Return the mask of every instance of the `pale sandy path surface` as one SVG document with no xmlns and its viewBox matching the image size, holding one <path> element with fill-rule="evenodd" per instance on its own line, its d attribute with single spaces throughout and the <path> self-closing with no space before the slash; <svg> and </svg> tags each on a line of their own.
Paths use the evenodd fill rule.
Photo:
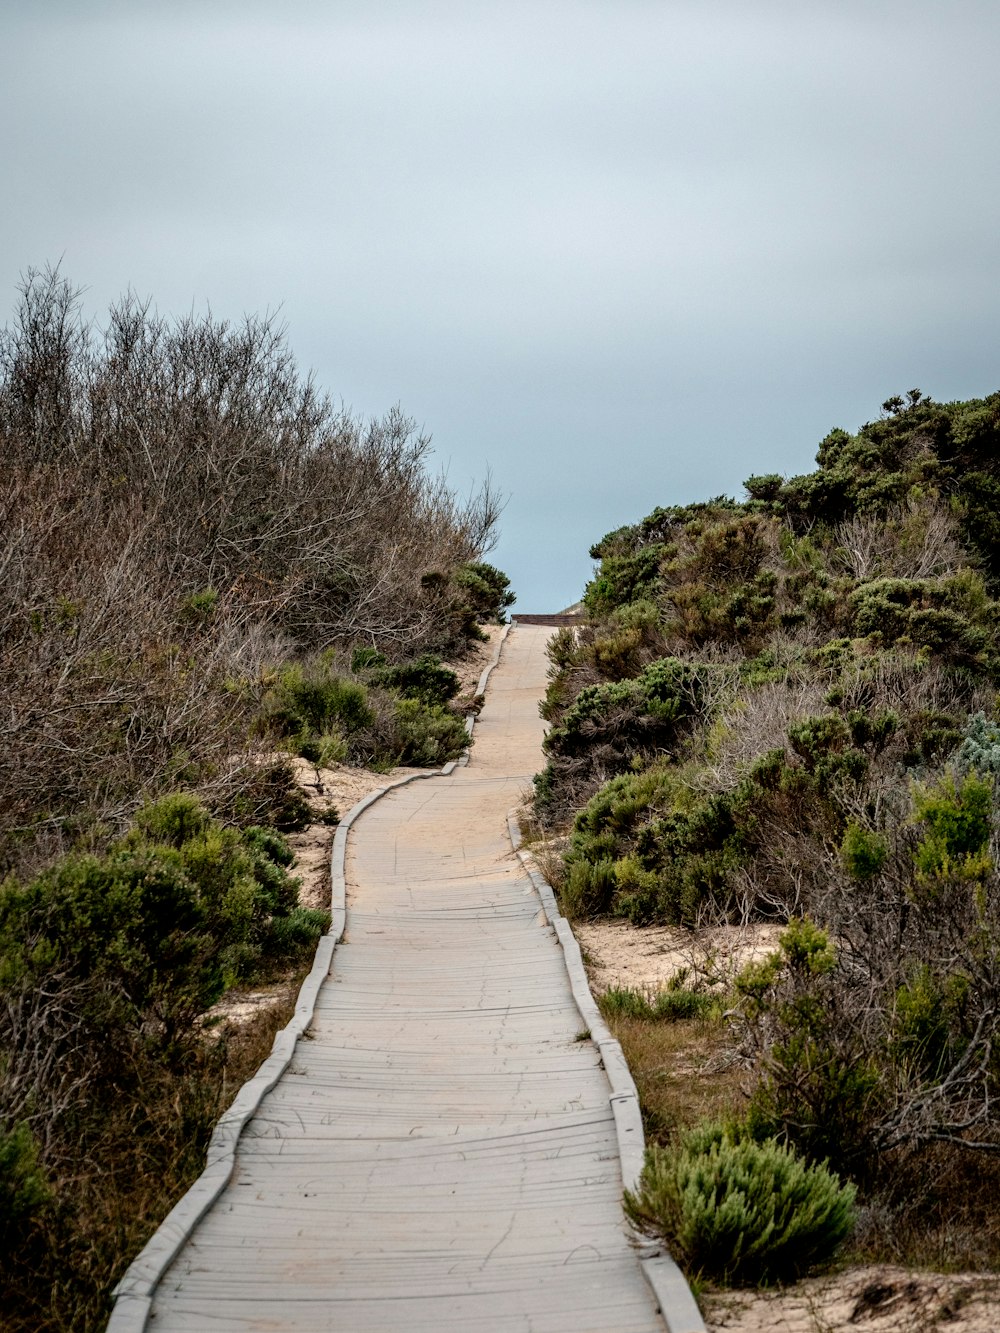
<svg viewBox="0 0 1000 1333">
<path fill-rule="evenodd" d="M 532 1330 L 536 1333 L 627 1333 L 664 1328 L 624 1230 L 620 1206 L 621 1176 L 608 1084 L 572 1001 L 561 950 L 507 841 L 505 820 L 541 764 L 538 700 L 544 689 L 548 628 L 519 627 L 509 637 L 477 728 L 472 764 L 447 777 L 399 788 L 372 807 L 350 833 L 347 930 L 317 1004 L 310 1040 L 300 1042 L 290 1068 L 255 1116 L 239 1146 L 234 1178 L 166 1275 L 156 1294 L 151 1328 L 158 1330 Z"/>
</svg>

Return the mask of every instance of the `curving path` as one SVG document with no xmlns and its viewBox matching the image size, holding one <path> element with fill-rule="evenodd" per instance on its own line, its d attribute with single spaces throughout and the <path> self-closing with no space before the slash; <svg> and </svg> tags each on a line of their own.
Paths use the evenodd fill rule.
<svg viewBox="0 0 1000 1333">
<path fill-rule="evenodd" d="M 524 626 L 511 633 L 491 680 L 470 763 L 449 776 L 398 788 L 368 810 L 349 835 L 347 928 L 319 996 L 311 1029 L 240 1139 L 233 1178 L 166 1273 L 154 1294 L 151 1328 L 201 1333 L 258 1330 L 519 1330 L 618 1333 L 664 1328 L 621 1218 L 621 1168 L 607 1079 L 572 998 L 563 953 L 530 881 L 511 850 L 504 819 L 540 766 L 542 727 L 536 708 L 546 679 L 546 627 Z"/>
</svg>

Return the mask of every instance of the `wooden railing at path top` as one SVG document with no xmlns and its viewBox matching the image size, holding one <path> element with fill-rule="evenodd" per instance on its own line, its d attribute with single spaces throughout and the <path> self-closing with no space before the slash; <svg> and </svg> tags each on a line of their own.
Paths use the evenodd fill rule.
<svg viewBox="0 0 1000 1333">
<path fill-rule="evenodd" d="M 559 627 L 576 625 L 580 623 L 580 617 L 566 614 L 526 614 L 516 613 L 511 616 L 512 622 L 527 625 L 535 625 Z"/>
</svg>

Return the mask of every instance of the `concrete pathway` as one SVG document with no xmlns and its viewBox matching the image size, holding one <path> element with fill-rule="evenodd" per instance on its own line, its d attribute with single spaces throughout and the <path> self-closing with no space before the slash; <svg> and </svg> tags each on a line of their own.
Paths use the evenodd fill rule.
<svg viewBox="0 0 1000 1333">
<path fill-rule="evenodd" d="M 505 820 L 541 765 L 538 701 L 545 687 L 547 627 L 518 627 L 509 635 L 476 730 L 471 762 L 451 775 L 399 788 L 374 805 L 350 832 L 347 928 L 317 1003 L 312 1029 L 240 1140 L 234 1177 L 166 1274 L 155 1293 L 151 1329 L 216 1333 L 240 1330 L 470 1330 L 629 1333 L 664 1328 L 622 1223 L 620 1163 L 607 1081 L 572 999 L 561 948 L 541 915 L 538 897 L 510 849 Z"/>
</svg>

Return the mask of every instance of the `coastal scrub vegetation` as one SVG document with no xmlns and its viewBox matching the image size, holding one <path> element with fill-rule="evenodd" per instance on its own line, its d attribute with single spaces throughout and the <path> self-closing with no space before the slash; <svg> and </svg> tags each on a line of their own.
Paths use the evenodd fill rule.
<svg viewBox="0 0 1000 1333">
<path fill-rule="evenodd" d="M 775 927 L 779 947 L 743 968 L 695 1021 L 714 1027 L 716 1051 L 740 1071 L 742 1093 L 725 1104 L 726 1127 L 701 1147 L 719 1170 L 747 1142 L 833 1173 L 857 1195 L 855 1250 L 870 1257 L 975 1268 L 1000 1262 L 1000 1222 L 994 1200 L 1000 1173 L 1000 870 L 1000 707 L 1000 397 L 941 404 L 915 390 L 885 402 L 878 417 L 853 434 L 835 429 L 820 443 L 816 470 L 802 477 L 750 476 L 744 497 L 662 508 L 598 541 L 579 626 L 561 629 L 552 639 L 545 769 L 536 779 L 535 814 L 545 829 L 566 839 L 559 889 L 568 916 L 618 916 L 638 925 Z M 650 1128 L 668 1156 L 652 1156 L 649 1179 L 676 1204 L 693 1145 L 660 1106 Z M 772 1278 L 779 1270 L 735 1251 L 713 1261 L 691 1251 L 694 1266 L 742 1280 Z M 629 1027 L 674 1021 L 669 1014 L 613 1013 L 608 1017 Z M 635 1216 L 650 1221 L 648 1204 L 633 1200 Z"/>
<path fill-rule="evenodd" d="M 335 406 L 297 366 L 273 320 L 165 319 L 132 294 L 114 305 L 101 326 L 84 319 L 77 291 L 55 270 L 27 274 L 13 320 L 0 334 L 0 664 L 4 685 L 0 757 L 0 1271 L 6 1329 L 103 1328 L 114 1281 L 199 1169 L 212 1123 L 266 1052 L 288 1005 L 235 1029 L 214 1027 L 209 1010 L 232 988 L 283 982 L 290 996 L 327 921 L 301 905 L 284 834 L 318 818 L 294 780 L 293 754 L 316 764 L 440 765 L 468 744 L 454 675 L 441 660 L 461 658 L 513 601 L 506 577 L 486 562 L 502 506 L 490 483 L 463 500 L 429 470 L 430 443 L 397 408 L 366 422 Z"/>
</svg>

